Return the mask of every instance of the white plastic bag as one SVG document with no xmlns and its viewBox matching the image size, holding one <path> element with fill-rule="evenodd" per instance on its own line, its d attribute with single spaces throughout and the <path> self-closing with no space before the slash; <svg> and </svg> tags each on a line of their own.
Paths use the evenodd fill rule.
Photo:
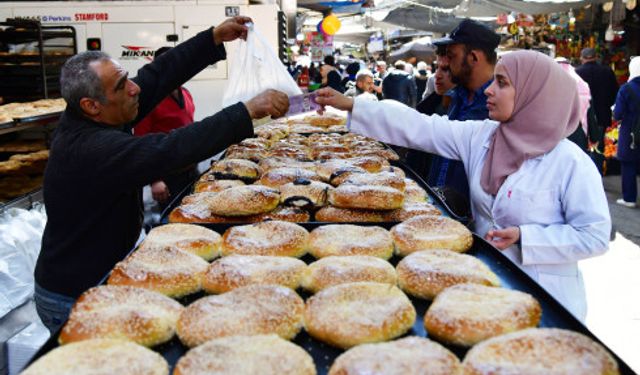
<svg viewBox="0 0 640 375">
<path fill-rule="evenodd" d="M 241 39 L 233 64 L 229 66 L 229 83 L 223 98 L 223 108 L 232 105 L 240 101 L 245 102 L 268 89 L 273 89 L 284 92 L 289 96 L 301 95 L 302 92 L 266 40 L 256 29 L 254 25 L 250 24 L 246 42 Z"/>
</svg>

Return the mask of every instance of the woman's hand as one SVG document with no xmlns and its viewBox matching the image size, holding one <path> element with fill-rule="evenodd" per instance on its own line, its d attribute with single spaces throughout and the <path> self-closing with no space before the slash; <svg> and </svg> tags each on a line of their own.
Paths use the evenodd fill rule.
<svg viewBox="0 0 640 375">
<path fill-rule="evenodd" d="M 322 106 L 318 111 L 321 115 L 325 110 L 325 106 L 330 106 L 340 110 L 351 111 L 353 108 L 353 99 L 345 96 L 337 91 L 329 87 L 325 87 L 316 91 L 317 95 L 315 99 L 318 104 Z"/>
<path fill-rule="evenodd" d="M 484 239 L 486 240 L 499 250 L 503 250 L 507 248 L 517 242 L 520 238 L 520 228 L 515 226 L 502 229 L 489 230 Z"/>
</svg>

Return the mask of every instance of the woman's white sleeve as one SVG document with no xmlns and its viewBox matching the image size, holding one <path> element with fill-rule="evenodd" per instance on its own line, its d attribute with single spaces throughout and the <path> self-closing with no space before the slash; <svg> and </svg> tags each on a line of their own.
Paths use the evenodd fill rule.
<svg viewBox="0 0 640 375">
<path fill-rule="evenodd" d="M 356 98 L 349 122 L 349 127 L 352 132 L 368 136 L 386 143 L 437 154 L 450 159 L 459 160 L 467 160 L 474 139 L 479 140 L 479 130 L 486 126 L 495 126 L 492 121 L 451 121 L 447 117 L 435 115 L 429 116 L 420 113 L 404 104 L 391 100 L 386 100 L 379 102 L 372 102 Z"/>
</svg>

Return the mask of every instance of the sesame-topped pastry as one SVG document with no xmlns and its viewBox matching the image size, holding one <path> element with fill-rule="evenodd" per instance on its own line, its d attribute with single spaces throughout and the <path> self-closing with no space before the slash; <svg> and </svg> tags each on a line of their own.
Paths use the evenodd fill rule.
<svg viewBox="0 0 640 375">
<path fill-rule="evenodd" d="M 538 301 L 529 294 L 518 291 L 476 284 L 466 284 L 453 285 L 439 293 L 427 311 L 424 318 L 424 325 L 430 337 L 443 342 L 463 346 L 472 346 L 486 339 L 507 333 L 537 326 L 540 320 L 542 311 Z"/>
<path fill-rule="evenodd" d="M 400 261 L 397 266 L 398 278 L 398 284 L 401 289 L 412 296 L 431 300 L 443 290 L 450 286 L 465 283 L 475 283 L 490 286 L 500 286 L 499 278 L 480 260 L 472 256 L 458 253 L 448 250 L 431 249 L 412 253 Z"/>
<path fill-rule="evenodd" d="M 240 180 L 214 180 L 201 179 L 194 184 L 194 193 L 209 192 L 217 192 L 234 187 L 240 186 L 244 186 L 246 184 Z"/>
<path fill-rule="evenodd" d="M 363 344 L 348 350 L 336 358 L 329 371 L 329 375 L 354 375 L 373 374 L 396 375 L 417 374 L 440 375 L 462 375 L 462 368 L 459 359 L 450 351 L 438 343 L 425 338 L 414 336 L 410 336 L 385 343 Z"/>
<path fill-rule="evenodd" d="M 177 224 L 168 224 L 156 227 L 150 231 L 144 239 L 143 246 L 158 247 L 175 247 L 181 250 L 189 252 L 199 256 L 206 260 L 211 260 L 219 255 L 221 242 L 221 236 L 214 231 L 204 227 L 196 225 L 175 223 Z"/>
<path fill-rule="evenodd" d="M 330 206 L 323 207 L 315 213 L 315 218 L 317 222 L 350 223 L 383 222 L 387 221 L 385 215 L 385 211 L 359 209 L 341 208 Z"/>
<path fill-rule="evenodd" d="M 403 334 L 412 327 L 416 317 L 416 312 L 411 302 L 403 292 L 395 286 L 387 284 L 371 282 L 356 282 L 336 285 L 322 290 L 307 300 L 304 317 L 306 330 L 314 338 L 340 348 L 348 348 L 365 343 L 370 343 L 390 340 Z"/>
<path fill-rule="evenodd" d="M 166 296 L 156 292 L 141 288 L 126 286 L 102 285 L 88 290 L 81 295 L 73 306 L 68 320 L 60 332 L 58 340 L 60 344 L 66 344 L 77 341 L 99 338 L 124 339 L 133 341 L 141 345 L 151 347 L 169 341 L 174 335 L 178 318 L 184 307 L 177 302 Z"/>
<path fill-rule="evenodd" d="M 402 222 L 414 217 L 422 215 L 439 216 L 442 214 L 438 208 L 433 205 L 426 202 L 407 202 L 405 194 L 405 201 L 402 207 L 398 209 L 387 211 L 385 213 L 386 221 L 393 222 Z"/>
<path fill-rule="evenodd" d="M 211 340 L 187 352 L 178 362 L 174 371 L 173 375 L 202 375 L 206 374 L 227 375 L 279 375 L 283 374 L 292 375 L 316 375 L 316 369 L 312 357 L 302 348 L 275 335 L 257 335 L 253 336 L 232 336 Z"/>
<path fill-rule="evenodd" d="M 27 375 L 105 375 L 109 374 L 128 375 L 169 375 L 169 366 L 165 359 L 156 352 L 130 341 L 113 339 L 91 339 L 58 347 L 52 350 L 34 362 L 20 374 Z"/>
<path fill-rule="evenodd" d="M 301 282 L 301 286 L 306 290 L 315 293 L 330 286 L 352 282 L 367 281 L 396 285 L 397 281 L 396 271 L 390 263 L 377 257 L 371 256 L 362 256 L 355 255 L 351 256 L 328 256 L 312 263 L 304 270 Z"/>
<path fill-rule="evenodd" d="M 462 224 L 450 218 L 439 216 L 420 215 L 407 220 L 393 227 L 390 231 L 394 241 L 397 255 L 405 256 L 415 251 L 433 249 L 446 249 L 458 252 L 465 252 L 471 248 L 473 241 L 472 233 Z"/>
<path fill-rule="evenodd" d="M 298 179 L 294 181 L 280 186 L 281 203 L 288 206 L 303 208 L 314 209 L 322 207 L 327 204 L 328 196 L 329 191 L 334 188 L 330 185 L 322 182 L 305 179 Z"/>
<path fill-rule="evenodd" d="M 284 256 L 301 257 L 307 252 L 309 232 L 306 229 L 296 224 L 288 222 L 274 220 L 248 225 L 231 227 L 223 234 L 222 251 L 223 256 L 232 254 Z"/>
<path fill-rule="evenodd" d="M 404 201 L 404 195 L 400 190 L 385 186 L 371 185 L 358 185 L 342 184 L 329 192 L 329 203 L 335 207 L 346 208 L 368 209 L 375 210 L 391 210 L 401 208 Z"/>
<path fill-rule="evenodd" d="M 277 188 L 287 183 L 302 179 L 320 181 L 321 179 L 319 175 L 311 170 L 292 167 L 282 167 L 280 168 L 275 168 L 268 171 L 262 175 L 258 182 L 259 184 L 271 187 Z"/>
<path fill-rule="evenodd" d="M 243 335 L 276 334 L 285 339 L 293 339 L 303 326 L 304 301 L 291 289 L 277 285 L 269 285 L 255 284 L 238 288 L 226 293 L 202 298 L 189 305 L 180 316 L 177 327 L 177 333 L 182 343 L 189 347 L 194 347 L 204 343 L 209 340 L 228 336 Z"/>
<path fill-rule="evenodd" d="M 241 159 L 231 159 L 227 158 L 222 160 L 215 162 L 211 167 L 207 173 L 211 175 L 216 179 L 223 180 L 227 179 L 236 180 L 240 180 L 246 183 L 251 183 L 258 179 L 261 175 L 262 171 L 259 165 L 249 160 Z"/>
<path fill-rule="evenodd" d="M 319 258 L 330 256 L 345 256 L 360 255 L 373 256 L 387 260 L 393 255 L 394 245 L 389 231 L 381 227 L 375 226 L 365 226 L 346 224 L 333 224 L 318 227 L 311 231 L 309 238 L 309 251 L 314 257 Z"/>
<path fill-rule="evenodd" d="M 383 171 L 375 173 L 353 174 L 350 175 L 339 183 L 341 185 L 375 185 L 391 187 L 403 192 L 405 189 L 405 183 L 404 178 L 393 172 L 389 171 Z"/>
<path fill-rule="evenodd" d="M 196 255 L 171 247 L 162 247 L 158 248 L 148 247 L 141 247 L 124 260 L 116 264 L 107 281 L 108 285 L 124 285 L 140 287 L 156 291 L 168 296 L 176 298 L 191 294 L 201 290 L 202 282 L 208 263 Z"/>
<path fill-rule="evenodd" d="M 298 259 L 289 257 L 273 256 L 264 256 L 232 255 L 217 260 L 210 265 L 205 275 L 203 287 L 206 292 L 217 294 L 224 293 L 236 288 L 252 284 L 275 284 L 284 286 L 294 290 L 299 287 L 301 278 L 304 271 L 307 267 L 305 263 Z"/>
<path fill-rule="evenodd" d="M 566 374 L 585 375 L 615 375 L 619 374 L 617 362 L 607 350 L 590 338 L 580 333 L 562 329 L 552 328 L 532 328 L 503 335 L 486 340 L 476 345 L 467 352 L 463 362 L 464 373 L 471 375 L 488 375 L 529 374 L 562 375 Z"/>
<path fill-rule="evenodd" d="M 269 212 L 276 208 L 279 202 L 280 198 L 278 190 L 260 185 L 246 185 L 248 186 L 233 187 L 205 197 L 204 202 L 211 214 L 223 216 L 244 216 L 260 214 Z"/>
</svg>

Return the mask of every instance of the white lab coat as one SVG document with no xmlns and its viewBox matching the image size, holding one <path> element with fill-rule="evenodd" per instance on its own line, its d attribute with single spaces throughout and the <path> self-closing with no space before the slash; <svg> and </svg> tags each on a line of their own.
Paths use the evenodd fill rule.
<svg viewBox="0 0 640 375">
<path fill-rule="evenodd" d="M 483 237 L 492 228 L 500 229 L 519 225 L 521 233 L 521 246 L 514 245 L 504 250 L 504 254 L 547 290 L 580 320 L 586 317 L 586 300 L 583 281 L 576 261 L 602 254 L 608 249 L 611 221 L 607 202 L 600 176 L 591 159 L 576 146 L 566 139 L 545 155 L 525 161 L 519 169 L 507 178 L 495 197 L 485 192 L 480 185 L 480 177 L 492 136 L 499 123 L 491 120 L 477 121 L 451 121 L 444 117 L 423 115 L 401 104 L 391 101 L 369 102 L 356 99 L 349 123 L 351 131 L 391 144 L 425 151 L 463 162 L 470 186 L 471 206 L 475 222 L 475 232 Z"/>
</svg>

